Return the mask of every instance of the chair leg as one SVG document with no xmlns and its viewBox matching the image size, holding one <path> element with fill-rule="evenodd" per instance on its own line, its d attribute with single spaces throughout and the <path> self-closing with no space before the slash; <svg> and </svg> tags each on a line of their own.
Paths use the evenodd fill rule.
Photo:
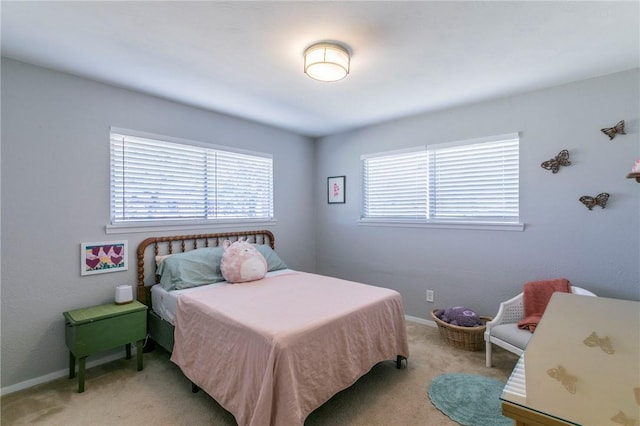
<svg viewBox="0 0 640 426">
<path fill-rule="evenodd" d="M 486 367 L 492 368 L 492 358 L 491 360 L 492 354 L 492 344 L 490 341 L 486 341 L 486 351 L 485 349 L 486 357 Z"/>
</svg>

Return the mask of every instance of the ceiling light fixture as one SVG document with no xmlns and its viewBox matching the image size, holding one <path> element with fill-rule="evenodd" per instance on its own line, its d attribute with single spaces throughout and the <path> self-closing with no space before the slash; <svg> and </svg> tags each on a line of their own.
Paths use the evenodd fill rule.
<svg viewBox="0 0 640 426">
<path fill-rule="evenodd" d="M 304 53 L 304 72 L 310 77 L 316 80 L 328 82 L 337 81 L 343 79 L 348 75 L 350 68 L 350 56 L 348 50 L 341 46 L 333 43 L 322 42 L 324 43 L 317 43 L 307 48 Z"/>
</svg>

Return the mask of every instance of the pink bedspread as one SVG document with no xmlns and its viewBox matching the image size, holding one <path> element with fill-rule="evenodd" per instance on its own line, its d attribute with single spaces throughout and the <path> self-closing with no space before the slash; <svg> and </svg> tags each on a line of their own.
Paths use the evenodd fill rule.
<svg viewBox="0 0 640 426">
<path fill-rule="evenodd" d="M 351 385 L 381 360 L 395 360 L 397 355 L 408 357 L 408 347 L 401 294 L 393 290 L 307 273 L 295 272 L 253 282 L 220 287 L 180 296 L 177 307 L 174 350 L 171 358 L 189 379 L 205 391 L 235 416 L 238 425 L 302 425 L 309 414 L 339 391 Z"/>
</svg>

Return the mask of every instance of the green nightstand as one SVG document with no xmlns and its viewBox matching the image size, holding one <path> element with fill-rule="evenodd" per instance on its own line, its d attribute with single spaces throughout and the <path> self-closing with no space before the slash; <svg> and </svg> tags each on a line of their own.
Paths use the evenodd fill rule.
<svg viewBox="0 0 640 426">
<path fill-rule="evenodd" d="M 143 342 L 147 333 L 147 306 L 137 301 L 131 303 L 119 305 L 112 303 L 64 312 L 66 327 L 66 344 L 69 349 L 69 378 L 75 378 L 75 361 L 77 357 L 79 362 L 78 377 L 78 393 L 84 392 L 84 385 L 86 357 L 93 354 L 120 346 L 125 345 L 127 359 L 131 359 L 131 342 L 136 342 L 137 371 L 143 370 Z"/>
</svg>

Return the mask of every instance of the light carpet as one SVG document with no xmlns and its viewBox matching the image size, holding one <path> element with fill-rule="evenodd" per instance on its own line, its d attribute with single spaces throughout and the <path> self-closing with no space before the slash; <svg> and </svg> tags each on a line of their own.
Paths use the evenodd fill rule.
<svg viewBox="0 0 640 426">
<path fill-rule="evenodd" d="M 501 415 L 501 403 L 499 398 L 504 387 L 504 383 L 495 379 L 478 375 L 462 373 L 451 373 L 441 375 L 432 380 L 427 392 L 434 406 L 453 420 L 465 426 L 512 426 L 514 421 Z"/>
<path fill-rule="evenodd" d="M 77 381 L 64 378 L 1 397 L 1 422 L 3 426 L 32 424 L 39 425 L 151 425 L 155 426 L 184 425 L 211 425 L 232 426 L 236 424 L 233 416 L 202 391 L 192 394 L 189 380 L 184 377 L 178 367 L 169 361 L 169 356 L 163 349 L 144 354 L 144 370 L 137 373 L 135 358 L 123 359 L 86 370 L 85 393 L 77 394 Z M 426 395 L 425 387 L 440 374 L 459 372 L 482 375 L 505 382 L 517 361 L 517 356 L 496 347 L 493 356 L 494 368 L 485 368 L 484 351 L 471 352 L 450 347 L 441 339 L 438 329 L 408 321 L 407 326 L 410 354 L 407 366 L 398 371 L 395 366 L 395 360 L 380 363 L 349 388 L 337 394 L 309 415 L 304 426 L 330 425 L 353 426 L 449 426 L 457 424 L 433 406 Z"/>
</svg>

